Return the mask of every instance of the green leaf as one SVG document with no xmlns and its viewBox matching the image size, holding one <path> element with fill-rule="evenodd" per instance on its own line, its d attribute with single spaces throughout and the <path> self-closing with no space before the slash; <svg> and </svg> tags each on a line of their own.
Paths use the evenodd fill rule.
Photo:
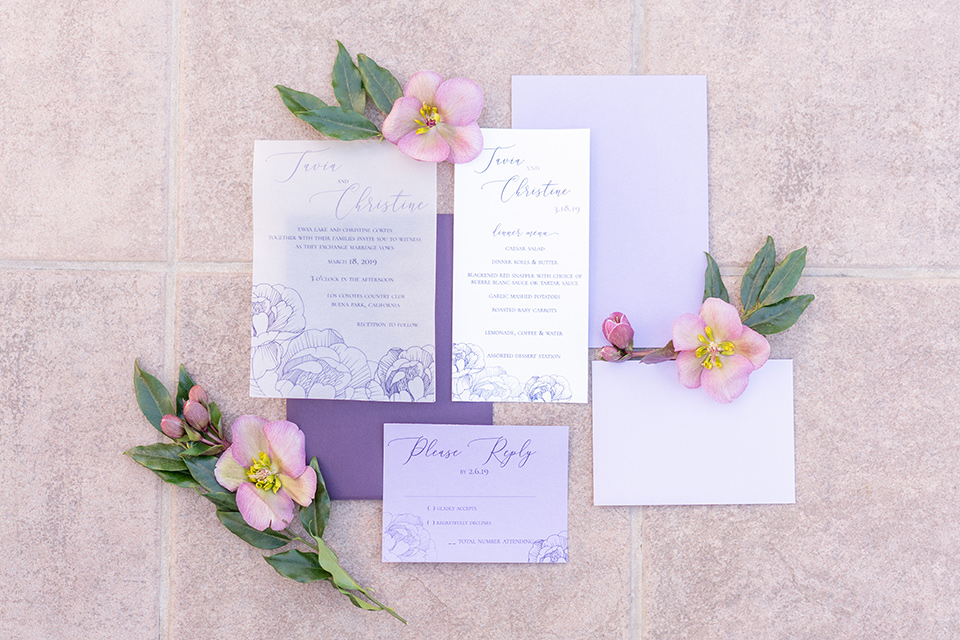
<svg viewBox="0 0 960 640">
<path fill-rule="evenodd" d="M 814 299 L 814 295 L 810 294 L 789 297 L 773 305 L 761 307 L 744 320 L 745 325 L 764 335 L 768 335 L 781 332 L 791 327 Z"/>
<path fill-rule="evenodd" d="M 221 426 L 222 415 L 220 410 L 216 403 L 211 401 L 208 405 L 208 408 L 210 415 L 211 422 L 214 426 L 217 432 L 222 435 Z"/>
<path fill-rule="evenodd" d="M 188 472 L 152 470 L 157 475 L 166 482 L 185 488 L 194 488 L 198 487 L 198 484 Z"/>
<path fill-rule="evenodd" d="M 788 254 L 780 264 L 776 266 L 760 293 L 756 306 L 763 307 L 775 304 L 788 297 L 798 282 L 805 266 L 805 261 L 807 250 L 806 246 Z"/>
<path fill-rule="evenodd" d="M 182 448 L 176 445 L 160 443 L 146 446 L 134 447 L 124 453 L 129 455 L 137 462 L 148 469 L 177 472 L 187 472 L 187 467 L 180 455 Z"/>
<path fill-rule="evenodd" d="M 319 98 L 308 93 L 297 91 L 281 85 L 274 86 L 279 92 L 283 102 L 293 114 L 298 115 L 304 112 L 328 106 L 324 101 Z"/>
<path fill-rule="evenodd" d="M 243 519 L 241 514 L 237 512 L 226 512 L 217 510 L 217 517 L 226 528 L 249 544 L 259 549 L 268 550 L 276 549 L 284 546 L 290 542 L 290 538 L 284 534 L 268 529 L 261 532 L 249 526 Z"/>
<path fill-rule="evenodd" d="M 320 566 L 330 574 L 334 584 L 338 589 L 357 590 L 361 588 L 340 566 L 338 558 L 333 550 L 329 548 L 323 540 L 316 536 L 312 536 L 318 545 L 317 556 Z"/>
<path fill-rule="evenodd" d="M 768 235 L 765 243 L 748 267 L 743 277 L 740 290 L 743 309 L 748 310 L 754 307 L 764 286 L 774 269 L 776 263 L 775 248 L 773 238 Z"/>
<path fill-rule="evenodd" d="M 218 483 L 214 474 L 214 469 L 218 460 L 216 456 L 188 456 L 182 458 L 191 474 L 202 487 L 209 492 L 221 493 L 228 491 Z"/>
<path fill-rule="evenodd" d="M 380 135 L 380 130 L 370 121 L 358 113 L 333 106 L 328 106 L 297 114 L 300 118 L 328 137 L 348 141 L 375 137 Z"/>
<path fill-rule="evenodd" d="M 300 519 L 305 529 L 310 535 L 318 538 L 322 537 L 327 522 L 330 514 L 330 497 L 326 490 L 316 457 L 310 460 L 310 467 L 317 473 L 317 487 L 313 501 L 309 506 L 300 508 Z"/>
<path fill-rule="evenodd" d="M 710 298 L 719 298 L 729 303 L 729 296 L 721 277 L 718 266 L 710 254 L 705 252 L 707 260 L 707 265 L 705 273 L 705 284 L 703 300 Z"/>
<path fill-rule="evenodd" d="M 207 492 L 202 495 L 216 506 L 219 511 L 236 512 L 239 510 L 236 502 L 236 497 L 234 493 L 226 492 Z"/>
<path fill-rule="evenodd" d="M 216 455 L 208 452 L 216 448 L 208 444 L 200 442 L 195 442 L 186 449 L 180 451 L 180 455 L 185 456 Z"/>
<path fill-rule="evenodd" d="M 362 79 L 364 88 L 378 110 L 389 114 L 395 101 L 403 95 L 400 84 L 394 76 L 387 70 L 380 66 L 364 54 L 358 54 L 357 58 L 359 69 Z"/>
<path fill-rule="evenodd" d="M 645 364 L 655 364 L 669 361 L 676 360 L 678 353 L 674 350 L 672 339 L 663 347 L 654 351 L 643 357 L 640 361 Z"/>
<path fill-rule="evenodd" d="M 337 588 L 341 593 L 347 596 L 354 605 L 362 609 L 370 611 L 378 611 L 383 609 L 383 607 L 373 604 L 361 599 L 353 592 L 342 588 Z"/>
<path fill-rule="evenodd" d="M 306 583 L 330 579 L 330 574 L 319 566 L 315 555 L 298 550 L 291 550 L 265 557 L 264 558 L 280 575 L 302 583 Z"/>
<path fill-rule="evenodd" d="M 350 110 L 360 114 L 364 112 L 366 100 L 361 75 L 357 67 L 353 62 L 350 55 L 342 44 L 337 40 L 338 52 L 332 72 L 332 84 L 335 96 L 343 109 Z"/>
<path fill-rule="evenodd" d="M 135 374 L 134 379 L 136 399 L 142 412 L 147 419 L 156 429 L 162 433 L 160 425 L 163 415 L 176 414 L 169 392 L 158 379 L 142 370 L 135 360 Z"/>
<path fill-rule="evenodd" d="M 182 409 L 188 397 L 190 389 L 196 384 L 183 365 L 181 364 L 179 371 L 179 375 L 176 402 L 177 402 L 177 410 L 178 414 L 182 412 Z"/>
</svg>

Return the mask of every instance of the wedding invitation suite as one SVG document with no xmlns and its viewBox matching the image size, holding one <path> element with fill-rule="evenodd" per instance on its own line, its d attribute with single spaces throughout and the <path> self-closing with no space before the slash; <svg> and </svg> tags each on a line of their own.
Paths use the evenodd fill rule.
<svg viewBox="0 0 960 640">
<path fill-rule="evenodd" d="M 257 141 L 254 156 L 254 253 L 251 370 L 251 396 L 409 402 L 433 402 L 435 395 L 434 326 L 436 217 L 436 165 L 413 160 L 388 143 L 324 141 Z"/>
<path fill-rule="evenodd" d="M 561 426 L 476 426 L 409 424 L 388 424 L 384 426 L 383 507 L 383 531 L 382 558 L 384 562 L 451 562 L 562 563 L 567 562 L 568 428 Z"/>
<path fill-rule="evenodd" d="M 703 291 L 704 252 L 708 250 L 707 86 L 705 76 L 514 76 L 512 84 L 512 126 L 519 128 L 555 129 L 589 127 L 591 148 L 590 294 L 589 343 L 592 348 L 607 345 L 601 330 L 603 320 L 614 311 L 625 312 L 635 330 L 635 344 L 639 347 L 660 347 L 669 340 L 673 318 L 699 309 Z M 604 96 L 609 109 L 600 113 L 588 103 L 591 96 Z"/>
<path fill-rule="evenodd" d="M 438 214 L 437 219 L 437 269 L 435 315 L 436 333 L 436 401 L 432 403 L 345 402 L 334 400 L 290 399 L 286 401 L 287 419 L 300 426 L 304 433 L 307 458 L 317 457 L 324 476 L 327 491 L 332 499 L 383 499 L 383 427 L 385 423 L 415 423 L 493 425 L 493 407 L 491 403 L 451 401 L 452 303 L 452 268 L 453 214 Z"/>
<path fill-rule="evenodd" d="M 587 330 L 590 200 L 589 154 L 590 136 L 589 130 L 515 130 L 483 129 L 484 148 L 477 160 L 455 166 L 453 361 L 453 398 L 458 401 L 509 402 L 587 402 Z"/>
<path fill-rule="evenodd" d="M 795 502 L 793 369 L 791 360 L 770 360 L 750 376 L 748 388 L 731 404 L 719 404 L 699 389 L 687 389 L 678 383 L 676 363 L 656 364 L 593 362 L 594 501 L 596 505 L 659 505 L 774 504 Z"/>
</svg>

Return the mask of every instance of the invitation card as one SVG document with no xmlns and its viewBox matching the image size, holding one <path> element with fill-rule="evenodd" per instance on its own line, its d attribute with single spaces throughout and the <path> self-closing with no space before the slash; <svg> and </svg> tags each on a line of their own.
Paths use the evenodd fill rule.
<svg viewBox="0 0 960 640">
<path fill-rule="evenodd" d="M 793 365 L 792 360 L 772 360 L 750 375 L 748 388 L 732 404 L 719 404 L 699 389 L 687 389 L 678 383 L 676 363 L 656 364 L 593 362 L 594 503 L 600 505 L 794 504 L 795 500 Z"/>
<path fill-rule="evenodd" d="M 290 399 L 285 402 L 287 419 L 301 427 L 305 436 L 307 459 L 317 457 L 324 476 L 327 491 L 332 499 L 364 499 L 381 500 L 383 488 L 383 427 L 385 423 L 415 423 L 493 425 L 493 407 L 491 403 L 451 401 L 452 327 L 452 268 L 453 214 L 437 214 L 437 269 L 435 315 L 436 331 L 436 401 L 432 403 L 343 402 L 334 400 Z"/>
<path fill-rule="evenodd" d="M 383 507 L 383 562 L 456 562 L 565 563 L 567 559 L 568 428 L 564 426 L 490 426 L 387 424 L 384 428 Z"/>
<path fill-rule="evenodd" d="M 509 402 L 587 402 L 587 333 L 590 187 L 588 130 L 514 130 L 484 129 L 484 149 L 476 160 L 455 167 L 453 359 L 453 398 L 458 401 Z"/>
<path fill-rule="evenodd" d="M 253 191 L 254 245 L 251 370 L 251 396 L 409 402 L 432 402 L 435 397 L 434 326 L 436 218 L 436 165 L 414 161 L 388 143 L 329 141 L 258 141 L 255 146 Z"/>
<path fill-rule="evenodd" d="M 673 318 L 698 309 L 703 295 L 704 254 L 708 249 L 707 81 L 705 76 L 514 76 L 512 84 L 512 127 L 550 129 L 590 127 L 591 180 L 589 344 L 592 348 L 607 345 L 601 330 L 603 320 L 614 311 L 625 312 L 634 328 L 636 347 L 659 347 L 669 341 Z M 614 113 L 599 115 L 595 109 L 585 108 L 584 96 L 606 96 L 616 105 Z"/>
</svg>

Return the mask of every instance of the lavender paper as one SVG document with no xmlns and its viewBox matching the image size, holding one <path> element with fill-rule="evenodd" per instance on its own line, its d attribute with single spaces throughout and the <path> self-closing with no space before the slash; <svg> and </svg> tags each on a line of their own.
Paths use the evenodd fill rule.
<svg viewBox="0 0 960 640">
<path fill-rule="evenodd" d="M 383 424 L 388 423 L 420 423 L 489 425 L 493 423 L 493 411 L 491 403 L 455 403 L 451 402 L 452 318 L 452 257 L 453 215 L 437 215 L 437 270 L 435 315 L 436 337 L 436 401 L 431 403 L 358 402 L 335 400 L 287 400 L 287 419 L 299 425 L 305 434 L 307 457 L 317 456 L 329 493 L 333 499 L 381 499 L 383 490 Z"/>
<path fill-rule="evenodd" d="M 514 128 L 589 128 L 591 132 L 590 274 L 589 345 L 596 348 L 607 344 L 601 333 L 602 320 L 616 310 L 627 314 L 636 332 L 636 346 L 663 346 L 669 339 L 673 319 L 683 313 L 696 312 L 701 303 L 705 262 L 703 252 L 708 250 L 707 181 L 707 97 L 705 76 L 514 76 L 512 87 L 512 124 Z M 599 95 L 604 108 L 595 108 Z"/>
</svg>

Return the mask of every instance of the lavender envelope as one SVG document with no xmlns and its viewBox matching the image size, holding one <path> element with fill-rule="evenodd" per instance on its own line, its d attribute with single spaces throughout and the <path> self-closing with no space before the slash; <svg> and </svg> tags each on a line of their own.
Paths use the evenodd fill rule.
<svg viewBox="0 0 960 640">
<path fill-rule="evenodd" d="M 602 321 L 615 310 L 627 314 L 635 331 L 636 346 L 662 347 L 671 337 L 672 319 L 684 313 L 698 311 L 702 298 L 705 261 L 703 253 L 708 250 L 707 152 L 707 106 L 705 76 L 514 76 L 512 84 L 512 127 L 517 128 L 589 128 L 591 132 L 589 344 L 592 348 L 607 345 L 601 331 Z M 598 95 L 607 109 L 596 109 Z"/>
<path fill-rule="evenodd" d="M 437 260 L 435 317 L 436 403 L 355 402 L 338 400 L 287 399 L 287 419 L 299 425 L 305 434 L 307 458 L 317 457 L 328 491 L 333 499 L 381 499 L 383 490 L 383 424 L 388 423 L 416 423 L 489 425 L 494 422 L 491 403 L 451 402 L 452 358 L 452 272 L 453 216 L 448 214 L 437 215 Z"/>
</svg>

